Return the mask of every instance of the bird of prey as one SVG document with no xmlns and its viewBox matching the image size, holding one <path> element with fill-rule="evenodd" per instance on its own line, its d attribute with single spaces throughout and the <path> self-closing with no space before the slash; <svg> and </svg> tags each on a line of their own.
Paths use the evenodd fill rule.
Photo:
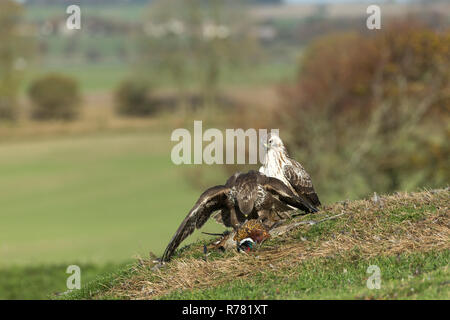
<svg viewBox="0 0 450 320">
<path fill-rule="evenodd" d="M 252 170 L 247 173 L 237 173 L 230 177 L 225 184 L 212 187 L 203 192 L 200 197 L 181 224 L 168 245 L 162 257 L 161 261 L 168 261 L 181 242 L 194 232 L 195 229 L 201 228 L 214 212 L 218 212 L 221 222 L 226 226 L 237 230 L 241 224 L 250 219 L 258 219 L 269 223 L 273 216 L 278 214 L 278 211 L 290 210 L 287 205 L 297 208 L 306 212 L 314 212 L 318 210 L 306 201 L 296 195 L 278 179 L 266 176 Z"/>
<path fill-rule="evenodd" d="M 311 178 L 302 165 L 294 159 L 290 158 L 282 141 L 278 135 L 271 134 L 268 137 L 267 153 L 264 165 L 259 170 L 259 172 L 267 176 L 276 178 L 282 181 L 286 185 L 297 195 L 305 199 L 311 205 L 315 207 L 320 206 L 321 204 L 316 192 L 315 192 Z"/>
</svg>

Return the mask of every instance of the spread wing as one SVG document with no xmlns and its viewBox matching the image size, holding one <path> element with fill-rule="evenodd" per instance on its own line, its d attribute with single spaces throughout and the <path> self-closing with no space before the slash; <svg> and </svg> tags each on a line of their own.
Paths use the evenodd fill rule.
<svg viewBox="0 0 450 320">
<path fill-rule="evenodd" d="M 169 243 L 162 257 L 161 261 L 169 261 L 174 252 L 181 242 L 194 232 L 196 228 L 202 227 L 209 218 L 212 213 L 220 209 L 225 205 L 226 193 L 229 189 L 227 186 L 216 186 L 211 188 L 210 188 L 203 193 L 189 213 L 183 221 Z"/>
<path fill-rule="evenodd" d="M 303 195 L 299 194 L 298 196 L 293 194 L 293 193 L 283 182 L 276 178 L 270 177 L 264 177 L 263 188 L 264 186 L 265 190 L 278 197 L 283 202 L 306 212 L 316 212 L 319 210 L 314 206 L 306 199 L 305 199 Z"/>
<path fill-rule="evenodd" d="M 213 215 L 213 217 L 217 223 L 224 225 L 226 227 L 232 227 L 231 216 L 230 210 L 227 208 L 223 208 Z"/>
<path fill-rule="evenodd" d="M 320 206 L 321 204 L 313 186 L 312 181 L 309 175 L 306 171 L 301 164 L 296 161 L 291 159 L 292 165 L 285 165 L 283 168 L 283 173 L 286 178 L 294 189 L 299 195 L 303 195 L 312 205 L 316 206 Z"/>
</svg>

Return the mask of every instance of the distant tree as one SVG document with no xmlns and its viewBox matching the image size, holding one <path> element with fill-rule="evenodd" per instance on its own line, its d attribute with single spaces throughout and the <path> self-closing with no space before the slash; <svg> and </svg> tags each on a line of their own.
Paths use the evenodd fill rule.
<svg viewBox="0 0 450 320">
<path fill-rule="evenodd" d="M 144 81 L 139 81 L 135 79 L 133 80 L 125 80 L 119 85 L 115 92 L 116 109 L 119 114 L 130 116 L 148 116 L 152 115 L 156 112 L 157 102 L 153 97 L 152 98 L 150 85 Z"/>
<path fill-rule="evenodd" d="M 13 119 L 16 114 L 17 95 L 22 73 L 27 65 L 27 59 L 30 55 L 31 49 L 27 27 L 23 22 L 23 7 L 15 1 L 9 0 L 2 0 L 0 3 L 0 118 Z"/>
<path fill-rule="evenodd" d="M 78 84 L 75 80 L 67 76 L 59 74 L 48 74 L 34 81 L 29 88 L 29 95 L 33 104 L 32 113 L 33 118 L 40 120 L 60 119 L 61 120 L 72 120 L 79 114 L 79 104 L 81 96 Z"/>
</svg>

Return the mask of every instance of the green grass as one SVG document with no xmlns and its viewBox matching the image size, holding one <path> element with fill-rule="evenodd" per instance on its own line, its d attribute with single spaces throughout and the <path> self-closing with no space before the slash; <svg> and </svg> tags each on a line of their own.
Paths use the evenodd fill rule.
<svg viewBox="0 0 450 320">
<path fill-rule="evenodd" d="M 162 299 L 234 299 L 238 297 L 245 299 L 368 299 L 390 299 L 394 298 L 417 299 L 450 299 L 448 264 L 450 260 L 450 249 L 442 252 L 434 252 L 413 254 L 391 257 L 381 257 L 364 260 L 353 260 L 352 254 L 330 258 L 318 258 L 307 261 L 287 269 L 257 274 L 249 279 L 244 280 L 238 279 L 224 285 L 204 290 L 195 290 L 177 291 L 162 297 Z M 367 289 L 367 280 L 370 275 L 366 272 L 369 265 L 377 265 L 381 271 L 381 289 Z"/>
<path fill-rule="evenodd" d="M 67 279 L 70 275 L 66 273 L 68 265 L 62 264 L 54 264 L 52 265 L 22 266 L 13 266 L 0 268 L 0 300 L 23 299 L 47 299 L 62 294 L 68 290 L 66 285 Z M 81 268 L 81 286 L 96 279 L 99 274 L 110 273 L 122 266 L 114 264 L 105 264 L 99 265 L 91 264 L 73 263 Z"/>
<path fill-rule="evenodd" d="M 395 222 L 401 222 L 407 220 L 413 221 L 417 221 L 424 218 L 425 216 L 425 212 L 435 212 L 437 208 L 433 205 L 429 205 L 419 208 L 415 208 L 411 206 L 406 206 L 401 209 L 398 209 L 390 211 L 389 214 L 390 221 Z"/>
<path fill-rule="evenodd" d="M 26 93 L 26 91 L 33 80 L 48 73 L 55 72 L 70 76 L 79 82 L 80 89 L 84 92 L 92 92 L 109 90 L 113 90 L 119 85 L 121 81 L 128 77 L 131 72 L 127 64 L 112 61 L 110 62 L 101 62 L 96 64 L 80 63 L 82 62 L 72 63 L 59 63 L 45 64 L 39 67 L 33 68 L 26 76 L 22 85 L 22 92 Z"/>
<path fill-rule="evenodd" d="M 244 68 L 243 70 L 225 70 L 222 80 L 223 85 L 264 85 L 277 84 L 289 81 L 293 79 L 297 73 L 297 69 L 292 67 L 291 62 L 283 63 L 264 63 L 256 66 Z"/>
<path fill-rule="evenodd" d="M 132 65 L 112 59 L 108 61 L 101 61 L 97 63 L 90 63 L 79 61 L 59 61 L 59 58 L 53 58 L 50 55 L 43 64 L 31 68 L 25 76 L 24 82 L 22 84 L 22 92 L 25 92 L 33 80 L 48 73 L 53 72 L 61 73 L 72 77 L 77 80 L 83 92 L 90 92 L 110 90 L 114 90 L 125 79 L 131 76 L 135 70 Z M 252 68 L 248 67 L 240 69 L 224 69 L 220 83 L 222 87 L 246 87 L 278 84 L 293 79 L 296 73 L 296 69 L 289 63 L 272 63 L 267 64 L 260 64 Z M 153 81 L 154 87 L 169 88 L 173 88 L 174 84 L 173 79 L 167 74 L 162 73 L 155 77 Z M 199 84 L 199 80 L 194 78 L 188 82 L 188 87 L 193 88 L 198 88 Z M 102 44 L 101 38 L 98 43 Z M 112 46 L 115 44 L 107 44 Z"/>
<path fill-rule="evenodd" d="M 52 138 L 0 144 L 0 267 L 15 265 L 34 265 L 54 263 L 92 262 L 97 263 L 112 262 L 119 263 L 131 259 L 137 254 L 147 258 L 149 251 L 160 253 L 179 223 L 190 209 L 200 193 L 192 188 L 184 178 L 183 171 L 189 168 L 173 165 L 170 159 L 170 133 L 140 132 L 128 132 Z M 217 231 L 220 226 L 211 221 L 207 230 Z"/>
<path fill-rule="evenodd" d="M 132 276 L 136 271 L 135 266 L 137 264 L 133 263 L 117 269 L 112 272 L 107 272 L 99 275 L 92 281 L 85 284 L 78 290 L 74 290 L 63 295 L 57 296 L 55 295 L 51 298 L 65 300 L 87 299 L 97 294 L 102 293 L 118 284 L 121 280 L 126 279 Z M 116 300 L 121 297 L 110 295 L 104 295 L 103 298 L 105 300 Z"/>
</svg>

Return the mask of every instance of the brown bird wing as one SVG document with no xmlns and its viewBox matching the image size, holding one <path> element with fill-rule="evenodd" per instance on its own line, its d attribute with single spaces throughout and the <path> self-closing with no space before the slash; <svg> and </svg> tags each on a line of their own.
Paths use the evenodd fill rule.
<svg viewBox="0 0 450 320">
<path fill-rule="evenodd" d="M 306 212 L 316 212 L 319 210 L 309 202 L 304 196 L 300 194 L 295 196 L 292 191 L 280 180 L 276 178 L 263 176 L 262 184 L 266 191 L 270 192 L 271 194 L 276 196 L 283 202 Z"/>
<path fill-rule="evenodd" d="M 231 219 L 231 211 L 228 209 L 230 208 L 222 208 L 216 213 L 212 216 L 214 220 L 218 223 L 223 225 L 226 227 L 233 227 L 233 225 Z"/>
<path fill-rule="evenodd" d="M 239 175 L 235 182 L 235 186 L 237 194 L 236 197 L 240 211 L 245 215 L 249 215 L 253 210 L 254 206 L 257 196 L 257 178 L 259 174 L 255 171 L 252 170 L 247 173 Z"/>
<path fill-rule="evenodd" d="M 229 190 L 229 188 L 224 186 L 216 186 L 206 190 L 200 197 L 181 224 L 172 238 L 165 251 L 162 257 L 162 261 L 169 261 L 174 252 L 181 242 L 194 232 L 196 228 L 202 227 L 207 220 L 208 220 L 212 213 L 220 209 L 225 206 L 226 194 Z"/>
<path fill-rule="evenodd" d="M 236 181 L 237 180 L 239 176 L 244 175 L 244 174 L 240 172 L 238 172 L 234 173 L 231 177 L 229 177 L 225 184 L 225 186 L 229 187 L 233 187 L 231 186 L 235 185 Z"/>
<path fill-rule="evenodd" d="M 213 215 L 213 218 L 217 223 L 222 224 L 227 227 L 233 227 L 233 225 L 231 221 L 231 213 L 229 208 L 225 207 L 222 208 L 222 209 Z M 242 173 L 241 172 L 237 172 L 234 174 L 226 181 L 225 186 L 229 188 L 232 188 L 234 184 L 235 184 L 237 179 Z"/>
<path fill-rule="evenodd" d="M 292 165 L 285 165 L 283 168 L 283 173 L 286 178 L 294 189 L 299 195 L 303 195 L 307 199 L 308 199 L 313 206 L 320 206 L 321 204 L 313 186 L 312 181 L 309 175 L 300 163 L 292 159 L 291 158 Z"/>
</svg>

